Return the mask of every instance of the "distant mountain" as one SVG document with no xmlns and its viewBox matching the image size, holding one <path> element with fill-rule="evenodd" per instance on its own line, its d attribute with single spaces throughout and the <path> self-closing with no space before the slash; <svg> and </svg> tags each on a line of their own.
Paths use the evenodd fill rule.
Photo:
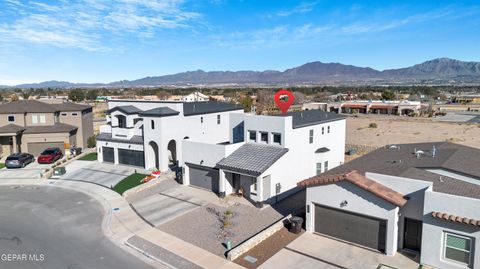
<svg viewBox="0 0 480 269">
<path fill-rule="evenodd" d="M 446 58 L 439 58 L 409 67 L 379 71 L 371 68 L 333 63 L 312 62 L 293 68 L 282 71 L 269 70 L 265 71 L 216 71 L 206 72 L 202 70 L 184 72 L 170 75 L 147 77 L 131 81 L 126 80 L 103 84 L 77 84 L 60 81 L 51 81 L 34 84 L 25 84 L 15 86 L 23 88 L 59 87 L 63 88 L 82 87 L 134 87 L 149 86 L 222 85 L 315 85 L 400 85 L 423 84 L 435 85 L 456 84 L 480 84 L 480 62 L 467 62 Z"/>
</svg>

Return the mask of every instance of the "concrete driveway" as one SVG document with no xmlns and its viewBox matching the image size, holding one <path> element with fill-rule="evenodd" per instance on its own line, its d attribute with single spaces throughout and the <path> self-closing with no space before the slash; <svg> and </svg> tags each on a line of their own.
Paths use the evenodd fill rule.
<svg viewBox="0 0 480 269">
<path fill-rule="evenodd" d="M 120 181 L 133 173 L 137 170 L 139 173 L 144 172 L 143 169 L 126 166 L 107 163 L 102 163 L 95 161 L 88 161 L 76 160 L 66 165 L 66 174 L 59 178 L 63 180 L 68 180 L 88 182 L 104 186 L 109 188 L 116 185 Z"/>
<path fill-rule="evenodd" d="M 309 233 L 305 233 L 257 268 L 266 269 L 270 268 L 283 269 L 295 268 L 312 269 L 375 269 L 382 265 L 400 269 L 417 269 L 419 264 L 411 258 L 399 253 L 392 257 L 379 253 L 318 235 Z"/>
<path fill-rule="evenodd" d="M 211 203 L 218 202 L 218 197 L 212 192 L 182 185 L 171 179 L 165 179 L 154 186 L 142 192 L 128 196 L 127 200 L 141 217 L 153 226 L 157 226 L 178 217 L 199 207 Z"/>
<path fill-rule="evenodd" d="M 40 174 L 45 172 L 46 169 L 51 167 L 51 164 L 40 164 L 36 162 L 29 164 L 24 168 L 20 168 L 8 169 L 6 168 L 0 169 L 0 179 L 24 179 L 41 178 Z"/>
</svg>

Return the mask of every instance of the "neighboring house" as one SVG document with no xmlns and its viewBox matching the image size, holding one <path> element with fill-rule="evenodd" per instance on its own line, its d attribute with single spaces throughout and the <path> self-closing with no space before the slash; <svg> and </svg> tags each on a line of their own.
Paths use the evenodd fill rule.
<svg viewBox="0 0 480 269">
<path fill-rule="evenodd" d="M 244 114 L 243 108 L 231 104 L 219 102 L 183 102 L 120 100 L 110 100 L 107 121 L 109 125 L 102 126 L 97 137 L 97 148 L 99 161 L 138 166 L 147 169 L 157 168 L 162 171 L 168 170 L 170 165 L 177 164 L 183 169 L 183 184 L 211 190 L 221 197 L 236 192 L 242 192 L 243 196 L 260 205 L 264 202 L 273 202 L 297 190 L 296 183 L 301 179 L 322 173 L 343 163 L 344 159 L 345 129 L 345 118 L 337 114 L 314 110 L 274 116 L 261 116 Z"/>
<path fill-rule="evenodd" d="M 427 107 L 427 105 L 424 105 L 417 101 L 371 101 L 358 100 L 354 101 L 348 101 L 339 103 L 335 103 L 329 104 L 327 110 L 330 111 L 335 111 L 339 113 L 345 113 L 350 114 L 354 113 L 373 114 L 389 114 L 408 115 L 421 112 L 420 110 Z"/>
<path fill-rule="evenodd" d="M 436 268 L 480 268 L 480 181 L 480 150 L 447 142 L 393 145 L 377 150 L 351 161 L 324 174 L 299 182 L 297 186 L 306 188 L 306 229 L 310 232 L 315 232 L 383 252 L 388 255 L 394 255 L 399 250 L 406 250 L 419 254 L 421 263 Z"/>
<path fill-rule="evenodd" d="M 132 100 L 108 100 L 107 125 L 100 126 L 100 133 L 97 138 L 98 161 L 137 166 L 147 169 L 158 169 L 162 171 L 168 170 L 170 164 L 182 163 L 182 140 L 191 140 L 208 143 L 223 143 L 229 141 L 229 115 L 237 113 L 243 113 L 243 108 L 228 103 L 212 102 L 188 102 Z"/>
<path fill-rule="evenodd" d="M 182 101 L 185 102 L 194 102 L 205 101 L 209 101 L 209 97 L 208 96 L 203 94 L 200 92 L 194 92 L 182 97 Z"/>
<path fill-rule="evenodd" d="M 266 116 L 243 114 L 230 115 L 230 142 L 223 144 L 209 144 L 192 141 L 185 141 L 183 148 L 184 174 L 182 183 L 209 189 L 223 196 L 239 192 L 256 204 L 260 206 L 264 203 L 273 203 L 297 191 L 296 183 L 301 179 L 322 173 L 343 163 L 344 159 L 345 131 L 345 118 L 337 114 L 324 112 L 320 110 L 310 110 L 312 111 L 292 112 L 284 115 Z"/>
<path fill-rule="evenodd" d="M 87 145 L 87 139 L 93 135 L 93 119 L 91 106 L 72 103 L 63 103 L 49 104 L 34 100 L 20 100 L 0 105 L 0 143 L 2 156 L 7 156 L 12 153 L 17 152 L 28 152 L 36 156 L 40 154 L 46 147 L 59 147 L 64 150 L 65 144 L 73 145 L 85 148 Z"/>
</svg>

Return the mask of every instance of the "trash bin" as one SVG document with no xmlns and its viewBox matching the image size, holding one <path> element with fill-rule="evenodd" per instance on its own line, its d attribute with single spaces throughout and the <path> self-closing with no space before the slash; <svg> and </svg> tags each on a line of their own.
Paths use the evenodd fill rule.
<svg viewBox="0 0 480 269">
<path fill-rule="evenodd" d="M 75 150 L 75 155 L 77 156 L 81 154 L 82 152 L 82 148 L 80 147 L 76 147 Z"/>
<path fill-rule="evenodd" d="M 301 231 L 303 222 L 303 218 L 299 217 L 292 217 L 290 220 L 291 224 L 290 231 L 291 232 L 295 234 L 299 234 Z"/>
</svg>

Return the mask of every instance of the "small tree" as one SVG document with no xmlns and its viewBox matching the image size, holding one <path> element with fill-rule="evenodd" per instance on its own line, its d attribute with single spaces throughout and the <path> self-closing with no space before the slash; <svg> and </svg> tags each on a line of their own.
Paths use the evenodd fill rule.
<svg viewBox="0 0 480 269">
<path fill-rule="evenodd" d="M 95 101 L 98 95 L 98 91 L 96 90 L 89 90 L 86 94 L 86 96 L 85 96 L 87 100 L 91 101 Z"/>
<path fill-rule="evenodd" d="M 96 136 L 92 136 L 88 138 L 87 141 L 87 147 L 90 148 L 94 148 L 96 145 Z"/>
<path fill-rule="evenodd" d="M 382 99 L 387 100 L 392 100 L 396 99 L 396 95 L 393 91 L 387 90 L 382 92 Z"/>
<path fill-rule="evenodd" d="M 250 112 L 252 107 L 253 101 L 250 95 L 247 95 L 241 99 L 240 102 L 243 107 L 245 112 Z"/>
<path fill-rule="evenodd" d="M 71 90 L 68 94 L 68 99 L 74 102 L 77 102 L 85 100 L 85 95 L 84 91 L 77 89 L 73 89 L 75 90 Z"/>
</svg>

